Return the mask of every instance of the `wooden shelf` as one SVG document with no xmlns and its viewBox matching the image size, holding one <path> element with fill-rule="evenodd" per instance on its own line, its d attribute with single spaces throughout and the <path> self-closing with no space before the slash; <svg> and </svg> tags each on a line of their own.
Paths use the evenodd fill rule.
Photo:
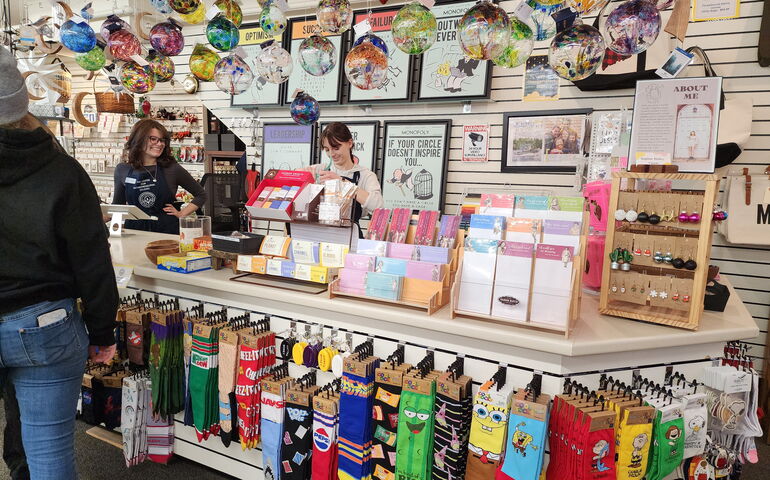
<svg viewBox="0 0 770 480">
<path fill-rule="evenodd" d="M 612 172 L 612 178 L 646 179 L 663 180 L 676 180 L 717 181 L 721 178 L 715 174 L 687 173 L 652 173 L 630 172 L 622 172 Z"/>
<path fill-rule="evenodd" d="M 431 315 L 443 307 L 443 305 L 439 300 L 440 293 L 433 294 L 428 302 L 419 302 L 399 300 L 390 300 L 382 298 L 374 297 L 343 292 L 339 290 L 339 280 L 337 277 L 329 286 L 328 290 L 330 299 L 337 297 L 345 297 L 361 299 L 370 302 L 374 302 L 414 308 L 426 311 L 427 315 Z"/>
</svg>

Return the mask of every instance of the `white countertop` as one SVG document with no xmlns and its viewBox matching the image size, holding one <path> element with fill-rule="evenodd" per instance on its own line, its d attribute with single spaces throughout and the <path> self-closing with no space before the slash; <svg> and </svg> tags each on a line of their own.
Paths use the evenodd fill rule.
<svg viewBox="0 0 770 480">
<path fill-rule="evenodd" d="M 423 311 L 361 300 L 340 298 L 330 299 L 324 294 L 315 295 L 269 287 L 229 281 L 233 274 L 232 269 L 210 270 L 189 274 L 181 274 L 157 269 L 145 256 L 144 247 L 149 241 L 177 236 L 132 231 L 130 236 L 110 239 L 113 263 L 133 265 L 135 276 L 150 278 L 160 282 L 166 281 L 245 296 L 243 301 L 249 301 L 249 296 L 257 305 L 260 299 L 287 303 L 287 307 L 298 305 L 323 310 L 336 315 L 349 310 L 357 315 L 396 325 L 417 326 L 421 328 L 555 354 L 569 356 L 578 356 L 703 344 L 756 337 L 760 333 L 757 325 L 732 287 L 730 299 L 724 313 L 705 311 L 698 331 L 690 331 L 598 314 L 598 296 L 583 294 L 581 315 L 569 339 L 558 333 L 551 333 L 462 317 L 450 319 L 449 305 L 430 317 Z"/>
</svg>

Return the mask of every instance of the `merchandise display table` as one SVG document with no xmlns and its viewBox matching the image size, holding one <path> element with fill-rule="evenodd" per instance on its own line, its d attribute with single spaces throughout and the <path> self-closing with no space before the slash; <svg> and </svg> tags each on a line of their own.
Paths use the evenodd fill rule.
<svg viewBox="0 0 770 480">
<path fill-rule="evenodd" d="M 473 377 L 475 385 L 485 382 L 501 366 L 508 366 L 508 380 L 523 388 L 535 372 L 543 373 L 543 393 L 558 394 L 566 377 L 598 386 L 599 373 L 606 373 L 624 381 L 630 381 L 633 371 L 637 369 L 650 378 L 663 379 L 667 367 L 694 376 L 713 357 L 722 356 L 725 341 L 753 338 L 759 334 L 758 327 L 734 290 L 724 313 L 705 311 L 698 331 L 689 331 L 598 314 L 598 296 L 584 295 L 580 316 L 570 337 L 513 326 L 460 317 L 451 319 L 449 305 L 429 317 L 422 311 L 348 298 L 334 298 L 230 281 L 233 274 L 230 269 L 209 270 L 191 274 L 180 274 L 157 269 L 145 256 L 144 247 L 148 242 L 173 236 L 141 232 L 135 232 L 128 236 L 110 239 L 113 263 L 134 266 L 129 288 L 140 289 L 149 294 L 179 297 L 183 309 L 202 302 L 212 308 L 230 307 L 233 316 L 248 311 L 271 314 L 271 328 L 282 338 L 291 323 L 323 325 L 326 338 L 333 328 L 352 333 L 352 344 L 357 344 L 369 337 L 374 338 L 375 355 L 385 358 L 401 343 L 406 345 L 406 362 L 418 361 L 428 348 L 435 351 L 437 368 L 443 368 L 460 355 L 465 355 L 465 373 Z M 226 449 L 217 437 L 198 444 L 194 431 L 177 420 L 175 452 L 237 477 L 262 478 L 260 451 L 242 451 L 238 444 Z M 330 374 L 319 372 L 319 385 L 334 377 Z M 303 374 L 307 368 L 291 364 L 293 374 Z"/>
</svg>

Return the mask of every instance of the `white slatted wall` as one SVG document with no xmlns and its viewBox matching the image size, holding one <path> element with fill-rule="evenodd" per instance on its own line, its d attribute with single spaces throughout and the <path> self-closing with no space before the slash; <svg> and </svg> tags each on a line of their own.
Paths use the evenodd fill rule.
<svg viewBox="0 0 770 480">
<path fill-rule="evenodd" d="M 511 70 L 494 67 L 491 100 L 473 101 L 470 113 L 462 113 L 462 105 L 458 103 L 417 103 L 409 105 L 374 105 L 369 115 L 356 105 L 322 106 L 323 120 L 398 120 L 407 117 L 413 119 L 452 119 L 452 126 L 446 196 L 447 212 L 453 213 L 465 188 L 489 186 L 493 188 L 507 185 L 543 187 L 561 193 L 573 192 L 574 174 L 504 174 L 499 172 L 502 147 L 502 119 L 505 112 L 590 107 L 599 112 L 633 107 L 633 89 L 602 92 L 581 92 L 569 82 L 561 80 L 560 100 L 553 102 L 521 102 L 523 67 Z M 763 5 L 762 0 L 743 0 L 741 7 L 741 18 L 719 22 L 691 23 L 684 47 L 697 45 L 706 50 L 717 72 L 724 77 L 724 86 L 727 96 L 750 95 L 754 104 L 751 140 L 734 166 L 770 165 L 770 69 L 762 69 L 757 62 L 757 45 Z M 730 246 L 720 235 L 714 235 L 713 262 L 730 278 L 761 330 L 760 336 L 751 341 L 751 355 L 759 360 L 764 356 L 766 335 L 770 313 L 770 249 L 750 246 Z M 232 118 L 252 115 L 244 110 L 229 108 L 229 96 L 218 91 L 213 83 L 203 83 L 197 95 L 186 95 L 178 85 L 174 91 L 168 84 L 160 84 L 150 96 L 153 105 L 183 107 L 200 105 L 201 101 L 227 124 L 232 125 Z M 462 125 L 466 123 L 488 123 L 492 126 L 490 144 L 490 161 L 484 164 L 472 163 L 464 164 L 460 161 Z M 174 58 L 177 66 L 177 79 L 181 80 L 189 70 L 187 63 L 195 42 L 207 43 L 201 25 L 185 26 L 186 46 L 182 54 Z M 287 107 L 260 108 L 261 121 L 290 121 Z M 245 128 L 235 130 L 248 146 L 251 142 L 251 129 Z M 547 43 L 537 43 L 534 54 L 547 54 Z M 75 78 L 75 89 L 91 87 L 82 78 Z M 509 12 L 517 5 L 518 0 L 509 0 L 502 3 Z M 253 153 L 262 147 L 248 147 L 249 163 L 254 162 Z M 83 70 L 75 65 L 71 69 L 76 75 Z M 163 18 L 156 14 L 154 20 L 159 22 Z"/>
</svg>

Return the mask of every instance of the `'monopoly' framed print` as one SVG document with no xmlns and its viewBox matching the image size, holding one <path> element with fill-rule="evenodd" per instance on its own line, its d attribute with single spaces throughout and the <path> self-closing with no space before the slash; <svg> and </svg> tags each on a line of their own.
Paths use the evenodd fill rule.
<svg viewBox="0 0 770 480">
<path fill-rule="evenodd" d="M 269 37 L 261 28 L 258 23 L 243 24 L 239 29 L 240 35 L 239 47 L 240 45 L 247 56 L 246 61 L 255 74 L 255 78 L 251 86 L 243 93 L 231 96 L 231 107 L 239 107 L 246 108 L 281 104 L 281 85 L 271 83 L 258 76 L 254 62 L 256 57 L 260 53 L 261 48 L 260 44 L 271 39 L 280 44 L 282 40 L 282 36 Z"/>
<path fill-rule="evenodd" d="M 296 89 L 301 89 L 313 97 L 320 103 L 339 103 L 341 95 L 341 80 L 342 64 L 344 60 L 343 51 L 343 39 L 347 35 L 334 35 L 322 33 L 315 17 L 301 17 L 290 20 L 288 27 L 289 37 L 287 44 L 287 49 L 292 56 L 294 65 L 285 90 L 284 99 L 286 104 L 290 104 L 294 99 L 293 95 Z M 301 43 L 307 38 L 315 34 L 324 35 L 335 47 L 333 68 L 325 74 L 320 76 L 314 76 L 304 70 L 300 64 L 302 60 L 299 50 Z M 314 67 L 322 68 L 321 64 Z"/>
<path fill-rule="evenodd" d="M 377 121 L 363 121 L 359 122 L 342 122 L 347 126 L 351 133 L 353 140 L 353 155 L 358 160 L 358 164 L 365 167 L 374 172 L 376 167 L 375 162 L 379 139 L 379 131 L 380 123 Z M 323 152 L 323 145 L 319 143 L 320 163 L 325 163 L 329 161 Z M 323 131 L 330 122 L 320 122 L 319 134 Z"/>
<path fill-rule="evenodd" d="M 413 210 L 443 210 L 448 158 L 449 135 L 451 128 L 451 120 L 427 120 L 423 121 L 385 121 L 383 165 L 380 177 L 385 208 L 409 208 Z"/>
</svg>

